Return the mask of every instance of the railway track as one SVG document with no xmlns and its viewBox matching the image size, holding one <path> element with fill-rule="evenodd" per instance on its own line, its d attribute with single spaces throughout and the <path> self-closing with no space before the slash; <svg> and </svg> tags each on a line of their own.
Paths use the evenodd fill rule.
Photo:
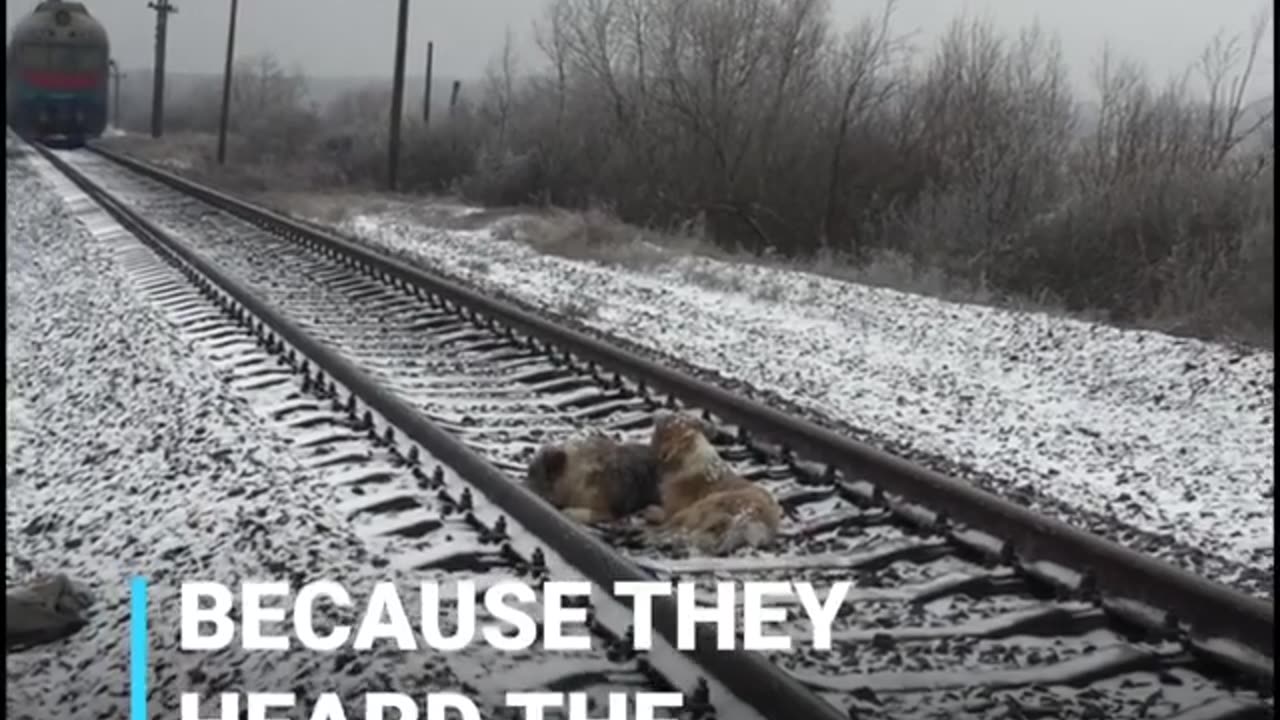
<svg viewBox="0 0 1280 720">
<path fill-rule="evenodd" d="M 489 300 L 415 268 L 125 159 L 85 151 L 48 156 L 128 225 L 173 251 L 217 309 L 193 295 L 189 280 L 143 281 L 161 301 L 174 303 L 175 320 L 228 352 L 237 347 L 249 354 L 228 359 L 245 376 L 246 390 L 281 393 L 274 406 L 284 428 L 330 464 L 348 496 L 344 507 L 384 556 L 425 573 L 532 572 L 585 576 L 602 584 L 614 579 L 855 581 L 830 652 L 704 653 L 691 658 L 712 682 L 699 693 L 722 717 L 740 717 L 723 706 L 734 694 L 765 717 L 1272 718 L 1273 609 Z M 531 499 L 513 481 L 540 442 L 590 427 L 644 440 L 656 409 L 680 405 L 714 416 L 723 430 L 716 444 L 740 472 L 776 493 L 792 515 L 772 552 L 718 560 L 681 557 L 633 543 L 628 532 L 576 526 Z M 622 659 L 621 677 L 663 676 L 664 669 L 645 659 Z M 668 646 L 665 677 L 641 681 L 688 688 Z M 501 514 L 504 535 L 524 537 L 523 551 L 494 541 Z M 625 636 L 626 610 L 615 604 L 613 638 Z M 671 607 L 655 613 L 660 632 L 672 630 Z M 269 356 L 293 356 L 292 365 L 274 366 Z M 302 370 L 305 387 L 284 391 Z M 807 631 L 794 623 L 788 634 L 804 638 Z"/>
<path fill-rule="evenodd" d="M 100 211 L 83 218 L 97 241 L 111 248 L 136 292 L 153 303 L 178 332 L 214 362 L 240 396 L 246 398 L 328 487 L 337 512 L 347 519 L 369 547 L 372 565 L 411 569 L 421 581 L 441 583 L 446 603 L 457 603 L 450 589 L 457 580 L 473 581 L 476 590 L 477 624 L 491 621 L 479 595 L 500 581 L 519 580 L 538 588 L 537 604 L 544 602 L 539 579 L 582 580 L 586 578 L 521 526 L 507 522 L 503 512 L 438 459 L 371 430 L 370 419 L 352 412 L 321 385 L 289 363 L 282 347 L 265 347 L 247 317 L 210 298 L 211 285 L 191 282 L 190 268 L 171 261 Z M 629 611 L 596 590 L 588 607 L 591 650 L 548 654 L 533 648 L 516 654 L 489 649 L 469 652 L 467 661 L 453 663 L 450 668 L 479 701 L 500 709 L 506 692 L 533 688 L 562 692 L 587 692 L 596 715 L 608 708 L 608 694 L 689 690 L 685 705 L 696 711 L 688 717 L 713 717 L 708 708 L 731 717 L 763 718 L 712 682 L 686 681 L 703 673 L 664 644 L 645 654 L 628 651 L 625 634 L 630 622 Z M 339 653 L 334 672 L 360 672 L 356 657 Z M 302 569 L 279 568 L 295 587 L 311 581 Z M 67 194 L 89 201 L 68 180 Z M 536 608 L 527 608 L 534 617 L 542 616 Z M 547 718 L 564 717 L 548 710 Z"/>
</svg>

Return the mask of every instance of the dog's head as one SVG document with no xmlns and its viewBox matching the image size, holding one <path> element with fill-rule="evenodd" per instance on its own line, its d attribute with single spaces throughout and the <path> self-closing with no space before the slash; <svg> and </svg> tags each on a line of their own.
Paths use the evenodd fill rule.
<svg viewBox="0 0 1280 720">
<path fill-rule="evenodd" d="M 534 493 L 548 500 L 554 497 L 557 483 L 564 474 L 568 463 L 568 453 L 564 446 L 557 444 L 548 444 L 540 448 L 530 462 L 527 470 L 525 484 Z"/>
<path fill-rule="evenodd" d="M 670 462 L 693 450 L 702 444 L 709 444 L 715 435 L 715 428 L 708 422 L 689 414 L 666 411 L 659 411 L 655 416 L 655 421 L 651 440 L 651 444 L 660 462 Z"/>
</svg>

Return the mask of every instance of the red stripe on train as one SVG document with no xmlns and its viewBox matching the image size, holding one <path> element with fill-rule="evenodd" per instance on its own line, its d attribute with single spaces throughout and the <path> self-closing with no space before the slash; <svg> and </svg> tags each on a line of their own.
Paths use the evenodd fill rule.
<svg viewBox="0 0 1280 720">
<path fill-rule="evenodd" d="M 97 88 L 105 78 L 96 74 L 88 74 L 80 73 L 76 74 L 57 72 L 28 70 L 24 72 L 24 80 L 31 85 L 41 89 L 59 91 L 69 91 L 88 90 Z"/>
</svg>

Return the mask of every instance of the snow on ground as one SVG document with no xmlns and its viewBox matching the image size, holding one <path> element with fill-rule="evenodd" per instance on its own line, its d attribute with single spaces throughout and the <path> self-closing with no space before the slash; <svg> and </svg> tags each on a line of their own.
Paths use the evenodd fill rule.
<svg viewBox="0 0 1280 720">
<path fill-rule="evenodd" d="M 1265 574 L 1255 590 L 1270 594 L 1273 565 L 1273 353 L 1235 350 L 1209 343 L 1052 317 L 949 302 L 792 271 L 693 257 L 674 258 L 651 268 L 617 267 L 541 254 L 504 229 L 446 230 L 426 226 L 395 210 L 350 215 L 338 229 L 396 253 L 417 257 L 444 272 L 780 396 L 803 407 L 869 432 L 891 444 L 967 466 L 1010 489 L 1028 489 L 1061 505 L 1094 513 Z M 1176 561 L 1184 550 L 1168 550 Z"/>
<path fill-rule="evenodd" d="M 14 158 L 11 146 L 6 167 L 7 333 L 6 584 L 10 587 L 36 574 L 64 572 L 96 595 L 87 627 L 61 642 L 6 656 L 6 710 L 8 717 L 46 717 L 53 706 L 61 719 L 127 717 L 128 694 L 129 581 L 135 573 L 150 577 L 150 703 L 153 717 L 177 715 L 178 692 L 294 692 L 313 698 L 321 691 L 338 692 L 348 699 L 381 689 L 410 693 L 421 702 L 429 690 L 464 691 L 441 657 L 426 651 L 407 653 L 381 643 L 358 659 L 347 649 L 329 653 L 298 651 L 245 653 L 233 646 L 213 653 L 179 651 L 177 582 L 204 579 L 236 586 L 245 580 L 336 580 L 350 589 L 357 606 L 320 615 L 317 630 L 354 621 L 373 581 L 394 580 L 409 603 L 411 579 L 388 568 L 375 569 L 362 542 L 324 503 L 325 491 L 222 381 L 208 362 L 175 337 L 154 310 L 127 289 L 124 273 L 76 220 L 26 158 Z M 470 650 L 450 653 L 449 663 L 466 662 Z M 201 717 L 218 715 L 206 706 Z"/>
</svg>

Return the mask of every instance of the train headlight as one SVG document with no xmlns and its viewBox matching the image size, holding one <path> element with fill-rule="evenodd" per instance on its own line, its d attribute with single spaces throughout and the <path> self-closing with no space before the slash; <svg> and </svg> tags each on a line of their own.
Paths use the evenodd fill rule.
<svg viewBox="0 0 1280 720">
<path fill-rule="evenodd" d="M 71 14 L 66 10 L 58 10 L 55 14 L 54 18 L 55 20 L 55 24 L 60 27 L 64 27 L 70 24 L 71 20 Z"/>
</svg>

